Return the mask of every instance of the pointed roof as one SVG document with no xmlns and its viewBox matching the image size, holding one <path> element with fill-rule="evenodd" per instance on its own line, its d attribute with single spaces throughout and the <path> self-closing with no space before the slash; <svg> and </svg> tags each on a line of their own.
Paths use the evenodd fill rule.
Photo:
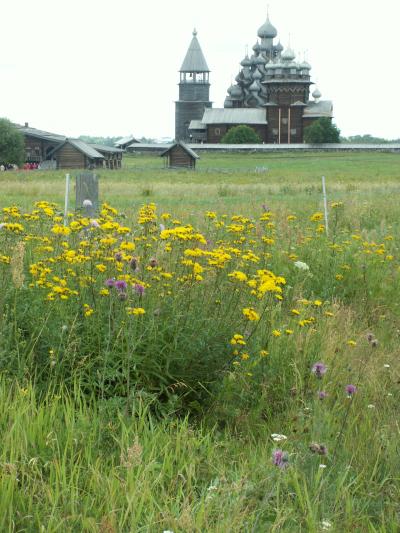
<svg viewBox="0 0 400 533">
<path fill-rule="evenodd" d="M 193 37 L 180 70 L 180 72 L 210 72 L 204 56 L 197 38 L 197 32 L 195 28 L 193 31 Z"/>
<path fill-rule="evenodd" d="M 194 159 L 199 159 L 199 155 L 195 152 L 187 145 L 183 142 L 179 141 L 174 143 L 170 146 L 164 151 L 160 154 L 160 157 L 163 157 L 167 155 L 172 149 L 176 147 L 180 147 L 189 155 Z"/>
<path fill-rule="evenodd" d="M 104 159 L 103 155 L 90 145 L 79 139 L 67 138 L 66 137 L 65 141 L 58 145 L 55 149 L 50 152 L 49 156 L 51 157 L 55 153 L 61 149 L 65 144 L 69 144 L 76 148 L 79 151 L 91 159 Z"/>
</svg>

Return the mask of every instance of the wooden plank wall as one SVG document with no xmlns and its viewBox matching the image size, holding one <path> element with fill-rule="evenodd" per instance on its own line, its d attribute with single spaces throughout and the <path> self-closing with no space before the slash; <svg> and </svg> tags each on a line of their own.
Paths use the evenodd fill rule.
<svg viewBox="0 0 400 533">
<path fill-rule="evenodd" d="M 26 160 L 32 162 L 40 162 L 46 159 L 47 152 L 55 148 L 60 143 L 37 138 L 32 136 L 24 135 L 25 145 Z"/>
<path fill-rule="evenodd" d="M 56 152 L 57 162 L 57 167 L 62 169 L 63 168 L 86 168 L 86 159 L 84 155 L 78 150 L 70 144 L 66 143 L 61 149 Z"/>
<path fill-rule="evenodd" d="M 186 152 L 180 146 L 176 146 L 171 149 L 169 155 L 169 165 L 172 167 L 189 167 L 191 168 L 195 166 L 195 160 Z"/>
</svg>

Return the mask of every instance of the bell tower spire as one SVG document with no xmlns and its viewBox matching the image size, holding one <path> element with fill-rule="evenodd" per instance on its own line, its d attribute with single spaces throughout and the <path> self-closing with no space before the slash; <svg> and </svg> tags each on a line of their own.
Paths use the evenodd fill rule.
<svg viewBox="0 0 400 533">
<path fill-rule="evenodd" d="M 192 39 L 180 69 L 179 96 L 179 100 L 175 102 L 175 139 L 186 141 L 190 140 L 189 133 L 189 127 L 191 120 L 202 120 L 205 107 L 211 107 L 211 103 L 209 99 L 209 88 L 210 90 L 209 75 L 210 71 L 197 38 L 197 31 L 194 27 L 192 34 Z"/>
</svg>

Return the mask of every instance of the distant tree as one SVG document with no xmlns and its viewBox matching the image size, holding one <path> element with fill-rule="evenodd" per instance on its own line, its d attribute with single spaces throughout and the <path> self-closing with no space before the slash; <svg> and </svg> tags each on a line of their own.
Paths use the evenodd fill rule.
<svg viewBox="0 0 400 533">
<path fill-rule="evenodd" d="M 304 129 L 304 141 L 311 144 L 328 143 L 340 143 L 340 131 L 335 124 L 334 125 L 328 117 L 324 117 L 319 119 L 314 122 L 309 126 Z"/>
<path fill-rule="evenodd" d="M 95 144 L 108 146 L 113 147 L 115 146 L 115 142 L 117 142 L 123 136 L 117 137 L 100 137 L 84 135 L 82 135 L 78 138 L 89 144 Z"/>
<path fill-rule="evenodd" d="M 25 144 L 23 135 L 8 119 L 0 118 L 0 163 L 5 164 L 13 164 L 22 165 L 25 159 Z"/>
<path fill-rule="evenodd" d="M 229 129 L 226 134 L 222 137 L 220 142 L 224 144 L 255 144 L 262 143 L 261 139 L 254 129 L 246 125 L 239 125 Z"/>
<path fill-rule="evenodd" d="M 344 143 L 363 144 L 382 144 L 399 143 L 399 139 L 389 139 L 378 137 L 373 136 L 370 134 L 365 134 L 361 135 L 355 135 L 347 137 L 341 137 L 341 141 Z"/>
</svg>

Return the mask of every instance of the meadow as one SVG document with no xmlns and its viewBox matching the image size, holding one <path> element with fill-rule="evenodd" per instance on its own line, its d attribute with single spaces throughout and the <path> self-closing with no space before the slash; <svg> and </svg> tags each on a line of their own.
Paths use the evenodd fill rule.
<svg viewBox="0 0 400 533">
<path fill-rule="evenodd" d="M 167 170 L 156 156 L 128 156 L 121 171 L 99 171 L 101 211 L 93 217 L 84 205 L 75 212 L 73 201 L 66 226 L 62 217 L 64 172 L 7 172 L 0 174 L 0 423 L 0 530 L 7 532 L 262 532 L 398 532 L 400 520 L 399 387 L 400 277 L 400 170 L 398 154 L 202 154 L 196 172 Z M 327 181 L 329 228 L 325 225 L 321 180 L 323 174 Z"/>
</svg>

